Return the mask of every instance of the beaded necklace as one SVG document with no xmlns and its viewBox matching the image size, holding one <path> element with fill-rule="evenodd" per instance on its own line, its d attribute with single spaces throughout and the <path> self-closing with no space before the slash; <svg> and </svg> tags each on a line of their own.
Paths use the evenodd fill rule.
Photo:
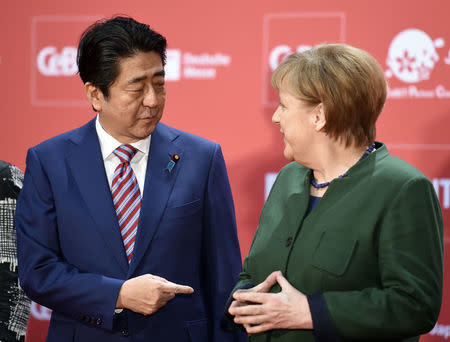
<svg viewBox="0 0 450 342">
<path fill-rule="evenodd" d="M 329 184 L 332 182 L 330 181 L 322 183 L 317 183 L 314 178 L 314 174 L 311 178 L 310 183 L 313 187 L 319 189 L 329 186 Z M 375 147 L 375 143 L 374 143 L 367 149 L 358 161 L 359 162 L 363 160 L 365 158 L 372 153 Z M 347 176 L 348 175 L 348 171 L 345 172 L 345 173 L 337 177 L 338 178 L 342 178 Z"/>
</svg>

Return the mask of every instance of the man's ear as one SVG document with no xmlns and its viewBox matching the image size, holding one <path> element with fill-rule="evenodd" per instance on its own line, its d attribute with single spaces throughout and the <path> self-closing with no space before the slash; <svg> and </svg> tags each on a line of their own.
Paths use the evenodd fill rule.
<svg viewBox="0 0 450 342">
<path fill-rule="evenodd" d="M 326 119 L 324 107 L 322 103 L 321 103 L 315 107 L 313 111 L 314 115 L 314 120 L 315 130 L 317 131 L 321 131 L 324 127 L 326 123 Z"/>
<path fill-rule="evenodd" d="M 105 100 L 102 91 L 96 86 L 90 82 L 86 82 L 84 85 L 86 96 L 88 100 L 91 104 L 93 108 L 96 112 L 101 112 L 102 108 L 102 104 L 103 104 Z"/>
</svg>

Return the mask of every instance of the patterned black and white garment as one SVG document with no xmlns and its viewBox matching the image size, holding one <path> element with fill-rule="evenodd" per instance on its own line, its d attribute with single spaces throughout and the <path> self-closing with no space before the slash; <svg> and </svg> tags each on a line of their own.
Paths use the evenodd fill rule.
<svg viewBox="0 0 450 342">
<path fill-rule="evenodd" d="M 0 161 L 0 342 L 21 341 L 25 341 L 25 335 L 30 309 L 30 301 L 25 295 L 19 286 L 17 271 L 17 256 L 16 235 L 13 218 L 15 213 L 16 201 L 19 192 L 23 184 L 23 175 L 19 169 L 7 163 Z"/>
</svg>

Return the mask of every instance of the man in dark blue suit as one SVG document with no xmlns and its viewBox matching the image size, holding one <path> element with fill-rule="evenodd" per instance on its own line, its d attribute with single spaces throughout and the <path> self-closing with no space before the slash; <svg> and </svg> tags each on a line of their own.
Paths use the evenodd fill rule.
<svg viewBox="0 0 450 342">
<path fill-rule="evenodd" d="M 22 286 L 31 299 L 53 310 L 47 341 L 79 341 L 88 342 L 143 341 L 210 342 L 241 341 L 246 338 L 239 333 L 225 331 L 221 325 L 225 302 L 242 267 L 236 229 L 233 203 L 224 160 L 219 145 L 160 123 L 165 101 L 164 69 L 166 45 L 165 38 L 148 27 L 130 18 L 118 17 L 95 23 L 82 34 L 78 50 L 78 66 L 88 100 L 98 115 L 84 126 L 41 143 L 28 151 L 25 183 L 18 202 L 16 216 L 18 244 L 19 276 Z"/>
</svg>

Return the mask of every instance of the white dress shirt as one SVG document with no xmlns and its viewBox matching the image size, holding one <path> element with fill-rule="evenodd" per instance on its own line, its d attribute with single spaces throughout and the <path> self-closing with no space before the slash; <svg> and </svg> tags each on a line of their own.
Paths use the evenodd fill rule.
<svg viewBox="0 0 450 342">
<path fill-rule="evenodd" d="M 99 116 L 97 114 L 96 123 L 96 129 L 99 140 L 106 173 L 110 189 L 111 189 L 114 173 L 116 168 L 120 163 L 120 159 L 112 152 L 122 144 L 103 129 L 99 120 Z M 130 164 L 135 174 L 142 197 L 144 188 L 146 170 L 148 159 L 151 137 L 151 135 L 142 140 L 129 144 L 138 149 Z"/>
</svg>

